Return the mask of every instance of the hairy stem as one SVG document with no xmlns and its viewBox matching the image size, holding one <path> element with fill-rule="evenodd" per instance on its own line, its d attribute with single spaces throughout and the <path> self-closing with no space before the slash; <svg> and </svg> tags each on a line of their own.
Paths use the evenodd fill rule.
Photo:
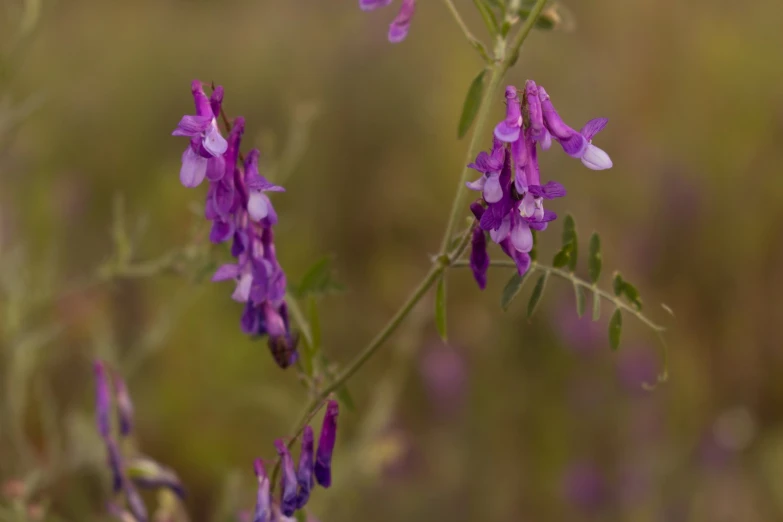
<svg viewBox="0 0 783 522">
<path fill-rule="evenodd" d="M 486 48 L 480 40 L 473 35 L 462 18 L 452 0 L 443 0 L 458 25 L 471 46 L 475 48 L 487 63 L 491 63 L 492 59 L 489 54 Z"/>
<path fill-rule="evenodd" d="M 452 253 L 448 252 L 453 232 L 462 210 L 464 187 L 470 172 L 467 166 L 463 169 L 451 209 L 439 252 L 428 272 L 403 304 L 381 330 L 339 375 L 312 399 L 305 410 L 305 414 L 296 424 L 295 433 L 300 433 L 315 409 L 336 390 L 342 386 L 377 352 L 399 327 L 415 306 L 438 280 L 444 271 L 455 264 L 469 244 L 473 228 L 466 229 Z M 476 119 L 474 131 L 469 145 L 465 163 L 467 165 L 477 154 L 480 143 L 484 136 L 490 117 L 492 102 L 505 75 L 516 59 L 518 51 L 531 29 L 547 0 L 538 0 L 526 22 L 514 38 L 510 47 L 503 41 L 497 59 L 492 65 L 489 83 L 483 95 Z M 475 40 L 467 29 L 450 0 L 445 0 L 448 7 L 457 20 L 472 45 Z"/>
</svg>

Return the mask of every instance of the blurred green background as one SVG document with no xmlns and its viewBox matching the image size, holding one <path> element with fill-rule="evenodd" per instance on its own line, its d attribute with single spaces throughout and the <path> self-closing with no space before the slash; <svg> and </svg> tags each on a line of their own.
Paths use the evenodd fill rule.
<svg viewBox="0 0 783 522">
<path fill-rule="evenodd" d="M 199 211 L 207 187 L 187 190 L 177 180 L 184 140 L 169 136 L 181 115 L 192 112 L 189 84 L 195 78 L 224 85 L 226 112 L 248 120 L 243 149 L 260 146 L 267 164 L 289 167 L 286 193 L 276 195 L 278 256 L 293 282 L 324 254 L 331 254 L 346 293 L 322 300 L 324 348 L 337 363 L 346 363 L 382 325 L 422 275 L 438 245 L 468 143 L 455 137 L 463 95 L 481 65 L 440 1 L 420 1 L 408 41 L 391 46 L 385 36 L 396 7 L 363 14 L 352 1 L 170 1 L 2 0 L 0 12 L 0 270 L 3 279 L 1 389 L 7 405 L 0 420 L 0 481 L 27 480 L 37 485 L 32 501 L 48 505 L 53 520 L 101 520 L 109 487 L 102 448 L 93 427 L 91 359 L 100 355 L 125 372 L 136 405 L 139 443 L 146 453 L 178 470 L 190 492 L 187 507 L 193 521 L 228 520 L 254 502 L 253 457 L 273 457 L 272 440 L 286 435 L 308 397 L 293 372 L 277 369 L 264 343 L 249 341 L 237 328 L 242 307 L 230 300 L 231 285 L 166 274 L 58 292 L 95 273 L 112 253 L 112 202 L 121 194 L 137 260 L 155 259 L 187 244 L 206 229 Z M 549 207 L 575 216 L 584 253 L 591 230 L 602 232 L 606 286 L 615 267 L 639 286 L 650 317 L 670 327 L 670 380 L 652 394 L 640 388 L 658 369 L 656 337 L 628 315 L 619 353 L 610 352 L 603 323 L 576 319 L 570 285 L 553 279 L 537 315 L 527 321 L 523 298 L 503 314 L 498 300 L 509 271 L 491 270 L 488 289 L 480 293 L 466 270 L 449 274 L 449 347 L 438 341 L 428 299 L 387 346 L 350 383 L 357 411 L 342 411 L 333 489 L 315 492 L 309 513 L 320 520 L 783 521 L 783 306 L 783 175 L 783 38 L 781 1 L 566 0 L 572 30 L 532 33 L 509 80 L 519 86 L 529 77 L 546 87 L 564 118 L 578 129 L 589 118 L 607 116 L 611 123 L 595 140 L 615 161 L 611 171 L 592 172 L 554 147 L 540 159 L 544 179 L 558 179 L 570 193 Z M 559 243 L 560 222 L 542 237 L 542 257 L 548 259 Z M 484 33 L 470 1 L 456 1 L 477 34 Z M 659 302 L 676 311 L 671 319 Z"/>
</svg>

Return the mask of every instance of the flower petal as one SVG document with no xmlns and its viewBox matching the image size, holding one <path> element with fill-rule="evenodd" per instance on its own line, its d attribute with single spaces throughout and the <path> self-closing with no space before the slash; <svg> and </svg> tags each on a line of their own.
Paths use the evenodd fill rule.
<svg viewBox="0 0 783 522">
<path fill-rule="evenodd" d="M 500 140 L 506 142 L 513 143 L 519 138 L 520 134 L 520 126 L 513 126 L 509 125 L 506 121 L 501 121 L 503 122 L 498 123 L 494 131 L 494 136 Z"/>
<path fill-rule="evenodd" d="M 173 136 L 184 136 L 191 137 L 200 135 L 207 130 L 212 120 L 211 116 L 203 116 L 187 115 L 182 117 L 176 128 L 172 133 Z"/>
<path fill-rule="evenodd" d="M 608 118 L 597 118 L 591 120 L 587 122 L 580 132 L 588 141 L 592 140 L 595 135 L 599 132 L 604 129 L 608 122 Z"/>
<path fill-rule="evenodd" d="M 256 191 L 251 191 L 248 198 L 247 210 L 251 218 L 255 221 L 260 221 L 269 215 L 269 200 L 262 192 Z"/>
<path fill-rule="evenodd" d="M 235 229 L 234 223 L 231 221 L 225 221 L 218 219 L 213 222 L 210 234 L 210 241 L 215 244 L 223 242 L 229 239 L 233 236 Z"/>
<path fill-rule="evenodd" d="M 367 11 L 371 11 L 378 8 L 383 7 L 390 5 L 392 0 L 359 0 L 359 6 L 361 10 Z"/>
<path fill-rule="evenodd" d="M 182 164 L 180 172 L 180 181 L 185 187 L 192 188 L 198 186 L 203 180 L 206 174 L 207 166 L 207 159 L 202 157 L 195 152 L 189 145 L 182 156 Z"/>
<path fill-rule="evenodd" d="M 478 179 L 472 182 L 466 182 L 466 187 L 471 190 L 478 191 L 482 191 L 484 188 L 486 182 L 486 178 L 487 177 L 483 176 Z"/>
<path fill-rule="evenodd" d="M 213 156 L 221 155 L 226 152 L 228 145 L 227 141 L 221 135 L 215 120 L 213 119 L 204 136 L 203 143 L 204 148 Z"/>
<path fill-rule="evenodd" d="M 398 43 L 404 40 L 407 36 L 413 14 L 415 10 L 415 0 L 402 0 L 402 4 L 399 13 L 390 25 L 389 29 L 388 38 L 391 43 Z"/>
<path fill-rule="evenodd" d="M 223 156 L 219 156 L 209 157 L 207 165 L 206 176 L 208 180 L 213 182 L 221 180 L 225 174 L 225 161 Z"/>
<path fill-rule="evenodd" d="M 224 264 L 219 267 L 214 274 L 211 279 L 212 282 L 218 282 L 236 278 L 239 274 L 239 268 L 237 264 Z"/>
<path fill-rule="evenodd" d="M 511 230 L 511 220 L 508 215 L 503 218 L 497 230 L 490 230 L 490 237 L 495 243 L 499 243 L 503 241 L 509 234 Z"/>
<path fill-rule="evenodd" d="M 583 164 L 593 170 L 602 170 L 611 168 L 613 164 L 608 154 L 601 149 L 589 143 L 581 158 Z"/>
<path fill-rule="evenodd" d="M 529 225 L 523 220 L 515 217 L 515 222 L 510 236 L 511 242 L 515 249 L 520 252 L 529 252 L 533 246 L 533 237 Z"/>
<path fill-rule="evenodd" d="M 234 291 L 232 294 L 232 300 L 239 302 L 246 302 L 248 301 L 252 285 L 253 279 L 251 272 L 247 271 L 240 276 Z"/>
<path fill-rule="evenodd" d="M 490 175 L 489 176 L 484 184 L 483 193 L 483 197 L 487 203 L 497 203 L 503 196 L 503 191 L 499 181 L 499 173 L 495 173 Z"/>
</svg>

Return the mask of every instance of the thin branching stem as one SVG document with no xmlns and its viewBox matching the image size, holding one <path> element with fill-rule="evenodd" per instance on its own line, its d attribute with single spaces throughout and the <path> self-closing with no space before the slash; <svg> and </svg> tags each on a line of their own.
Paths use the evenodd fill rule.
<svg viewBox="0 0 783 522">
<path fill-rule="evenodd" d="M 443 0 L 457 24 L 472 47 L 473 47 L 478 51 L 482 58 L 487 63 L 492 63 L 492 59 L 483 43 L 479 39 L 475 37 L 467 26 L 453 2 L 453 0 Z"/>
<path fill-rule="evenodd" d="M 666 328 L 655 323 L 634 307 L 618 297 L 579 277 L 573 273 L 565 270 L 542 264 L 534 260 L 531 264 L 530 271 L 537 271 L 550 274 L 569 281 L 573 284 L 584 288 L 592 292 L 597 294 L 617 307 L 635 316 L 644 324 L 657 333 L 665 332 Z M 517 266 L 512 260 L 492 260 L 490 266 L 494 267 L 511 268 L 517 268 Z M 458 260 L 451 265 L 454 267 L 469 267 L 469 261 L 465 260 Z"/>
</svg>

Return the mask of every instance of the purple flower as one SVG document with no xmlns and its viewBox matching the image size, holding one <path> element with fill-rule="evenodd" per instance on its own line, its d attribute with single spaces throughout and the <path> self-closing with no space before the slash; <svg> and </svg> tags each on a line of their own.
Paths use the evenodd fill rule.
<svg viewBox="0 0 783 522">
<path fill-rule="evenodd" d="M 307 425 L 303 429 L 301 448 L 297 472 L 297 479 L 298 489 L 296 505 L 297 509 L 303 508 L 309 499 L 310 492 L 314 486 L 314 454 L 314 439 L 312 427 Z"/>
<path fill-rule="evenodd" d="M 504 162 L 504 143 L 496 137 L 493 141 L 493 147 L 491 153 L 481 151 L 477 157 L 475 162 L 467 166 L 482 173 L 482 177 L 473 182 L 466 183 L 467 187 L 472 190 L 481 191 L 484 199 L 488 203 L 494 203 L 498 201 L 502 198 L 503 193 L 499 178 Z"/>
<path fill-rule="evenodd" d="M 297 336 L 291 332 L 285 300 L 286 277 L 276 257 L 272 228 L 279 219 L 266 192 L 284 192 L 283 188 L 268 181 L 259 171 L 258 161 L 260 153 L 257 149 L 250 151 L 242 165 L 239 161 L 241 141 L 246 121 L 240 117 L 235 118 L 226 142 L 217 129 L 217 118 L 220 114 L 224 95 L 222 87 L 215 87 L 209 100 L 205 95 L 200 82 L 194 81 L 192 87 L 197 115 L 184 117 L 174 134 L 191 136 L 191 145 L 186 152 L 187 158 L 183 165 L 183 182 L 188 186 L 196 186 L 205 177 L 210 181 L 205 203 L 205 217 L 213 223 L 209 238 L 214 244 L 231 240 L 231 252 L 235 262 L 223 264 L 213 276 L 212 281 L 234 280 L 236 285 L 231 298 L 245 304 L 240 323 L 243 332 L 253 336 L 268 336 L 270 350 L 279 366 L 286 368 L 297 360 Z"/>
<path fill-rule="evenodd" d="M 296 509 L 298 504 L 297 489 L 297 478 L 292 458 L 284 441 L 278 438 L 274 443 L 281 462 L 281 481 L 280 508 L 283 514 L 288 517 L 292 516 Z"/>
<path fill-rule="evenodd" d="M 110 436 L 111 426 L 111 397 L 105 371 L 104 363 L 101 361 L 94 361 L 93 366 L 95 376 L 96 402 L 96 414 L 98 430 L 102 438 L 106 439 Z"/>
<path fill-rule="evenodd" d="M 612 167 L 612 162 L 607 153 L 592 144 L 592 138 L 605 127 L 608 121 L 606 118 L 601 118 L 590 120 L 579 133 L 563 122 L 553 105 L 545 89 L 539 85 L 538 89 L 543 113 L 544 123 L 547 129 L 560 144 L 565 152 L 571 156 L 580 158 L 585 166 L 593 170 L 602 170 Z"/>
<path fill-rule="evenodd" d="M 190 137 L 191 141 L 182 156 L 182 167 L 180 173 L 180 180 L 185 187 L 196 187 L 201 183 L 209 170 L 217 171 L 223 162 L 222 155 L 227 150 L 227 143 L 220 133 L 217 123 L 216 116 L 213 112 L 212 105 L 203 90 L 201 82 L 193 80 L 191 88 L 196 108 L 196 115 L 184 115 L 171 135 Z M 222 101 L 222 88 L 220 94 L 220 100 L 213 100 L 218 106 Z M 207 165 L 211 162 L 212 166 Z"/>
<path fill-rule="evenodd" d="M 257 500 L 252 522 L 268 522 L 270 519 L 271 511 L 270 484 L 263 463 L 259 458 L 254 461 L 254 469 L 258 482 Z"/>
<path fill-rule="evenodd" d="M 542 150 L 548 150 L 551 146 L 551 135 L 544 125 L 542 108 L 539 96 L 539 89 L 535 82 L 527 79 L 525 87 L 525 97 L 530 123 L 530 129 L 533 140 L 541 144 Z"/>
<path fill-rule="evenodd" d="M 261 153 L 256 149 L 252 149 L 245 160 L 245 185 L 248 192 L 247 212 L 254 221 L 259 222 L 266 219 L 271 226 L 277 223 L 277 216 L 268 197 L 263 192 L 285 192 L 284 188 L 269 182 L 266 178 L 259 174 L 258 167 L 258 160 Z"/>
<path fill-rule="evenodd" d="M 326 412 L 324 417 L 318 445 L 314 470 L 317 482 L 324 488 L 328 488 L 331 484 L 331 464 L 332 456 L 336 439 L 337 419 L 339 408 L 337 401 L 331 399 L 327 405 Z"/>
<path fill-rule="evenodd" d="M 574 463 L 565 474 L 563 480 L 563 492 L 566 499 L 568 501 L 576 507 L 588 512 L 595 511 L 603 506 L 607 499 L 607 490 L 605 480 L 601 472 L 592 463 L 586 462 Z"/>
<path fill-rule="evenodd" d="M 403 41 L 407 36 L 412 18 L 415 10 L 415 0 L 403 0 L 397 16 L 390 25 L 388 35 L 389 42 L 396 43 Z M 362 10 L 366 11 L 370 11 L 390 5 L 391 0 L 359 0 L 359 5 Z"/>
<path fill-rule="evenodd" d="M 470 261 L 470 266 L 478 286 L 483 290 L 486 286 L 487 279 L 486 274 L 489 267 L 490 261 L 487 251 L 487 246 L 485 232 L 478 226 L 473 229 L 472 235 Z M 471 203 L 471 210 L 479 222 L 485 210 L 483 206 L 477 202 Z"/>
<path fill-rule="evenodd" d="M 507 106 L 506 111 L 506 118 L 495 127 L 494 133 L 495 137 L 504 142 L 511 143 L 516 141 L 519 137 L 523 122 L 520 103 L 517 93 L 516 87 L 507 85 L 505 93 Z"/>
<path fill-rule="evenodd" d="M 556 219 L 556 214 L 544 208 L 544 201 L 565 196 L 567 190 L 560 184 L 552 180 L 542 185 L 538 157 L 538 145 L 544 150 L 550 148 L 552 136 L 559 141 L 567 153 L 580 158 L 591 169 L 609 168 L 612 162 L 603 151 L 592 145 L 591 140 L 606 124 L 606 119 L 590 120 L 580 134 L 564 124 L 555 111 L 545 90 L 529 79 L 525 86 L 524 95 L 520 101 L 518 88 L 506 86 L 506 117 L 494 127 L 492 152 L 481 152 L 469 167 L 482 173 L 482 178 L 466 184 L 469 189 L 482 192 L 482 202 L 475 202 L 471 207 L 480 227 L 473 234 L 470 264 L 479 287 L 483 289 L 486 285 L 486 268 L 489 263 L 483 231 L 489 232 L 490 237 L 515 263 L 520 274 L 526 273 L 532 262 L 529 253 L 534 245 L 533 231 L 544 231 L 549 221 Z"/>
<path fill-rule="evenodd" d="M 133 405 L 124 381 L 116 372 L 113 375 L 113 380 L 115 395 L 117 402 L 117 406 L 120 430 L 121 436 L 127 436 L 131 433 L 133 424 Z"/>
</svg>

